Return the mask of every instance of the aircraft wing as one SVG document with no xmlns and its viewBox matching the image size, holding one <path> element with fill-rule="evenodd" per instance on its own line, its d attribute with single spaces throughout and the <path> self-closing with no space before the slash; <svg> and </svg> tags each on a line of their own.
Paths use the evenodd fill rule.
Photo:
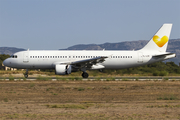
<svg viewBox="0 0 180 120">
<path fill-rule="evenodd" d="M 106 58 L 109 58 L 106 56 L 100 56 L 102 57 L 97 57 L 89 59 L 80 60 L 71 62 L 65 62 L 60 64 L 64 64 L 73 65 L 73 67 L 78 68 L 91 68 L 92 66 L 98 64 L 96 63 L 101 63 L 105 61 Z"/>
<path fill-rule="evenodd" d="M 165 57 L 169 55 L 175 55 L 176 57 L 176 54 L 174 53 L 166 53 L 164 54 L 154 55 L 151 57 L 158 58 Z"/>
</svg>

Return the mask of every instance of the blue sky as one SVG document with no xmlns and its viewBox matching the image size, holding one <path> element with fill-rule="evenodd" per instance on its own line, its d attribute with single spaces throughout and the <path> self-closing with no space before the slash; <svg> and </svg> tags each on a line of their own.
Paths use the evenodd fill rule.
<svg viewBox="0 0 180 120">
<path fill-rule="evenodd" d="M 170 39 L 175 39 L 180 38 L 180 0 L 0 0 L 0 47 L 14 47 L 28 49 L 48 50 L 53 49 L 53 50 L 66 48 L 78 44 L 102 44 L 107 42 L 112 43 L 126 41 L 145 40 L 149 40 L 164 23 L 173 23 L 173 26 L 171 34 Z"/>
</svg>

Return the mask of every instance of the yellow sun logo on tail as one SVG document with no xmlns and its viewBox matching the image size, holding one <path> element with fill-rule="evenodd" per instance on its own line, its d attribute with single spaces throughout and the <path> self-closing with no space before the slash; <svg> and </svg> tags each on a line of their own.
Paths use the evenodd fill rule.
<svg viewBox="0 0 180 120">
<path fill-rule="evenodd" d="M 159 36 L 155 35 L 153 38 L 153 40 L 159 47 L 163 47 L 168 41 L 168 37 L 167 36 L 163 36 L 161 39 Z"/>
</svg>

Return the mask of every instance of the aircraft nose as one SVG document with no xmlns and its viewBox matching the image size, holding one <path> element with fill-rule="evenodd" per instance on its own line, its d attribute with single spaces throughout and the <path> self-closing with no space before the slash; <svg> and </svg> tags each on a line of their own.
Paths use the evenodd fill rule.
<svg viewBox="0 0 180 120">
<path fill-rule="evenodd" d="M 6 58 L 3 62 L 4 67 L 5 66 L 8 66 L 9 62 L 8 58 L 7 60 Z"/>
</svg>

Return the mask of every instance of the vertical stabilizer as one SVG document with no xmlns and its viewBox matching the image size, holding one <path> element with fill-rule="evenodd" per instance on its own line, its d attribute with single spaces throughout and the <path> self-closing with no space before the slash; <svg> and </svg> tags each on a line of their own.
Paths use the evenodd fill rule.
<svg viewBox="0 0 180 120">
<path fill-rule="evenodd" d="M 153 37 L 144 47 L 145 48 L 140 49 L 143 51 L 153 51 L 166 52 L 167 47 L 171 31 L 172 25 L 173 24 L 163 24 L 163 25 Z"/>
</svg>

